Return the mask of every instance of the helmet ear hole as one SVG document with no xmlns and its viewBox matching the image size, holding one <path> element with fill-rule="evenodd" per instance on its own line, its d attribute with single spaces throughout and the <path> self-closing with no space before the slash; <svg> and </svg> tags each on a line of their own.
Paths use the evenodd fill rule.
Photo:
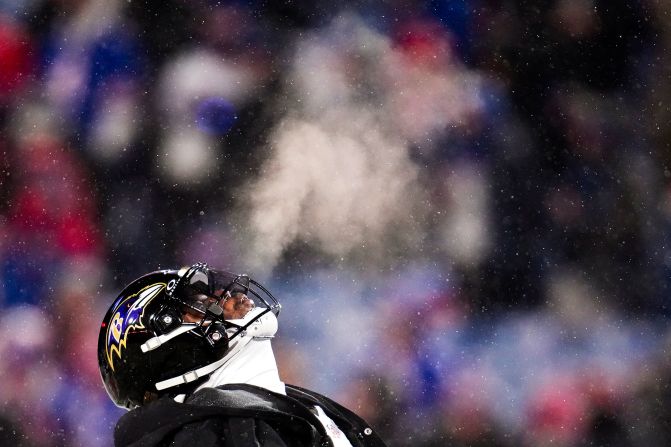
<svg viewBox="0 0 671 447">
<path fill-rule="evenodd" d="M 173 308 L 169 307 L 165 307 L 151 317 L 151 324 L 156 332 L 160 334 L 165 334 L 179 327 L 182 323 L 182 316 Z"/>
</svg>

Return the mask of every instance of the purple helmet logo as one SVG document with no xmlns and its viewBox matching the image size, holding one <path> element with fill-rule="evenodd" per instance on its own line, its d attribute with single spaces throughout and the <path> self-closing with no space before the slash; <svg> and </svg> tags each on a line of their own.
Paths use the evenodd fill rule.
<svg viewBox="0 0 671 447">
<path fill-rule="evenodd" d="M 114 370 L 114 360 L 115 356 L 120 359 L 122 355 L 122 350 L 126 345 L 126 341 L 128 334 L 131 329 L 144 329 L 145 327 L 142 323 L 142 316 L 147 305 L 166 287 L 166 283 L 157 283 L 146 287 L 136 294 L 125 298 L 117 305 L 112 313 L 112 317 L 108 324 L 106 338 L 106 352 L 107 360 L 112 370 Z"/>
</svg>

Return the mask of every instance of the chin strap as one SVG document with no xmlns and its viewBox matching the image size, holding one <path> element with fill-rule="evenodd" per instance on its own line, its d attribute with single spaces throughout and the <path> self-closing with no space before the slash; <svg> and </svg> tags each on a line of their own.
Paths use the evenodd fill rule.
<svg viewBox="0 0 671 447">
<path fill-rule="evenodd" d="M 252 320 L 239 326 L 235 324 L 231 329 L 237 331 L 230 338 L 237 338 L 236 343 L 230 347 L 225 356 L 215 362 L 178 376 L 155 383 L 155 387 L 159 391 L 176 386 L 189 383 L 210 374 L 227 362 L 248 343 L 253 339 L 271 339 L 277 330 L 277 319 L 273 316 L 269 325 L 262 325 L 260 320 L 272 310 L 269 308 L 259 311 L 259 315 L 254 315 Z M 196 328 L 198 326 L 184 325 L 167 334 L 149 339 L 142 347 L 143 352 L 155 349 L 166 341 L 188 331 Z M 237 320 L 242 324 L 245 320 Z M 230 323 L 236 320 L 229 320 Z"/>
<path fill-rule="evenodd" d="M 215 362 L 175 377 L 158 382 L 155 385 L 156 389 L 160 391 L 172 387 L 192 382 L 202 377 L 207 376 L 226 363 L 248 343 L 242 343 L 239 339 L 233 346 L 231 346 L 225 356 Z M 252 339 L 256 337 L 248 337 L 247 342 Z"/>
<path fill-rule="evenodd" d="M 200 378 L 208 375 L 225 363 L 228 357 L 225 357 L 213 363 L 179 376 L 156 383 L 155 386 L 158 391 L 176 386 L 192 382 Z"/>
<path fill-rule="evenodd" d="M 224 363 L 228 357 L 226 356 L 221 359 L 213 363 L 195 370 L 190 371 L 182 375 L 158 382 L 155 385 L 156 389 L 160 391 L 168 388 L 192 382 L 199 378 L 209 374 L 215 370 Z M 141 345 L 141 349 L 143 353 L 156 349 L 168 341 L 180 335 L 191 331 L 199 327 L 194 324 L 185 324 L 168 333 L 151 338 Z"/>
<path fill-rule="evenodd" d="M 143 353 L 153 350 L 159 347 L 163 344 L 172 339 L 182 334 L 190 331 L 197 328 L 198 326 L 194 324 L 184 324 L 169 333 L 151 338 L 141 345 L 141 349 Z"/>
</svg>

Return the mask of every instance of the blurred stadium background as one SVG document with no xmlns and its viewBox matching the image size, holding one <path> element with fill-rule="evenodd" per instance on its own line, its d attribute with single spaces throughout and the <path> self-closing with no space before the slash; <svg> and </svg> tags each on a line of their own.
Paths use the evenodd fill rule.
<svg viewBox="0 0 671 447">
<path fill-rule="evenodd" d="M 662 0 L 508 0 L 271 1 L 0 0 L 0 382 L 1 445 L 18 436 L 29 446 L 110 446 L 113 426 L 122 412 L 110 403 L 101 385 L 95 355 L 99 321 L 118 289 L 144 272 L 201 261 L 254 275 L 265 281 L 284 305 L 276 348 L 284 380 L 329 394 L 369 420 L 393 446 L 671 446 L 671 342 L 669 298 L 671 281 L 671 63 L 671 7 Z"/>
</svg>

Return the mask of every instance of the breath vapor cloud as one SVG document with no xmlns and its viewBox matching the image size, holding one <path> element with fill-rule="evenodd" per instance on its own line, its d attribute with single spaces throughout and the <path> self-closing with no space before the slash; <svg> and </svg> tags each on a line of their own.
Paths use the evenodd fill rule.
<svg viewBox="0 0 671 447">
<path fill-rule="evenodd" d="M 286 96 L 280 107 L 287 111 L 271 134 L 269 155 L 258 178 L 247 190 L 251 197 L 246 222 L 253 249 L 248 251 L 248 265 L 255 271 L 270 271 L 284 252 L 294 242 L 306 243 L 334 257 L 361 259 L 379 265 L 392 256 L 413 256 L 423 251 L 427 231 L 428 213 L 434 212 L 421 178 L 421 169 L 412 159 L 409 146 L 423 130 L 427 137 L 437 130 L 436 120 L 418 120 L 410 135 L 398 120 L 412 116 L 412 109 L 399 114 L 401 88 L 407 80 L 401 78 L 411 71 L 413 78 L 420 78 L 422 67 L 404 67 L 415 62 L 405 59 L 389 38 L 370 29 L 355 17 L 345 15 L 336 20 L 331 26 L 298 42 L 285 87 Z M 468 89 L 455 88 L 455 83 L 471 79 L 455 66 L 456 75 L 439 80 L 429 72 L 432 82 L 426 84 L 442 102 L 446 91 L 459 91 L 458 102 L 442 119 L 445 125 L 472 117 L 477 105 Z M 431 91 L 422 93 L 421 110 L 433 112 L 437 109 L 426 103 L 433 97 Z M 424 130 L 418 128 L 423 122 L 427 123 Z"/>
</svg>

